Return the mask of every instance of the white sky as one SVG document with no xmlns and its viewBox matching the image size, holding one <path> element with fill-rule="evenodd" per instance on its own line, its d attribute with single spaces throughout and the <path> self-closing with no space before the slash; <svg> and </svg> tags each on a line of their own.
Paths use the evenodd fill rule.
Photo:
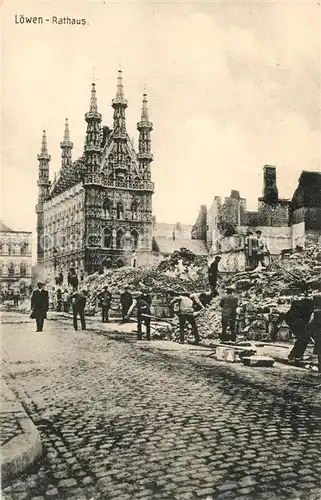
<svg viewBox="0 0 321 500">
<path fill-rule="evenodd" d="M 255 209 L 257 197 L 261 195 L 263 164 L 277 165 L 279 195 L 285 197 L 293 195 L 301 169 L 320 170 L 320 5 L 316 2 L 161 2 L 19 2 L 6 0 L 3 11 L 3 198 L 2 219 L 11 229 L 35 230 L 35 205 L 37 198 L 37 155 L 40 149 L 42 129 L 46 127 L 51 160 L 51 175 L 59 169 L 60 149 L 65 117 L 69 118 L 74 160 L 82 153 L 85 134 L 84 112 L 88 111 L 90 88 L 94 66 L 99 109 L 106 125 L 112 125 L 111 99 L 115 96 L 117 71 L 120 60 L 123 71 L 125 94 L 129 102 L 127 113 L 127 128 L 130 136 L 138 137 L 136 126 L 140 113 L 143 88 L 146 81 L 150 116 L 154 124 L 152 176 L 156 186 L 152 207 L 158 221 L 194 223 L 201 203 L 209 205 L 215 195 L 227 196 L 231 189 L 238 189 L 248 200 L 249 209 Z M 83 17 L 90 23 L 86 26 L 14 25 L 14 14 Z"/>
</svg>

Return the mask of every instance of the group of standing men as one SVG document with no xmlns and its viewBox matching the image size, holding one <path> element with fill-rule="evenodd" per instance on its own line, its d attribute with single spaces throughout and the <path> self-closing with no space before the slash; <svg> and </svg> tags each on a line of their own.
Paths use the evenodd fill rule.
<svg viewBox="0 0 321 500">
<path fill-rule="evenodd" d="M 255 235 L 252 230 L 248 230 L 246 234 L 244 249 L 245 251 L 247 269 L 254 270 L 260 265 L 265 268 L 265 256 L 270 254 L 265 240 L 262 235 L 262 231 L 260 230 L 255 231 Z"/>
</svg>

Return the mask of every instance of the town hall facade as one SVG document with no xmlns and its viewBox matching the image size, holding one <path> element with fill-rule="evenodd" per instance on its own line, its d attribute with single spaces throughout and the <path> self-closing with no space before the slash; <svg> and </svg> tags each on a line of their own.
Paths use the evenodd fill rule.
<svg viewBox="0 0 321 500">
<path fill-rule="evenodd" d="M 122 72 L 118 71 L 116 97 L 112 100 L 113 116 L 113 127 L 104 126 L 98 109 L 95 84 L 92 84 L 89 110 L 85 116 L 87 126 L 83 156 L 75 161 L 71 160 L 73 144 L 70 139 L 69 124 L 66 118 L 64 137 L 61 143 L 61 166 L 58 176 L 51 183 L 49 167 L 51 158 L 48 152 L 46 132 L 43 131 L 41 151 L 38 156 L 39 168 L 38 172 L 37 237 L 37 262 L 45 277 L 54 276 L 61 271 L 65 274 L 73 267 L 77 273 L 90 274 L 106 267 L 127 265 L 135 254 L 135 259 L 152 251 L 152 234 L 153 230 L 152 209 L 152 197 L 155 187 L 151 179 L 151 164 L 153 157 L 151 150 L 151 133 L 153 126 L 149 119 L 147 105 L 147 95 L 143 94 L 141 118 L 137 125 L 139 134 L 138 151 L 136 152 L 127 131 L 125 113 L 127 105 L 123 89 Z"/>
</svg>

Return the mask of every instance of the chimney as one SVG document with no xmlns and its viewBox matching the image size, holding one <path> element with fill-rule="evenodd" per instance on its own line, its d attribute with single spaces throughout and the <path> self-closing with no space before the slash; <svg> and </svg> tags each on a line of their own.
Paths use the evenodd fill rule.
<svg viewBox="0 0 321 500">
<path fill-rule="evenodd" d="M 263 170 L 264 172 L 264 177 L 263 198 L 264 202 L 268 204 L 273 204 L 277 203 L 278 199 L 278 192 L 276 180 L 276 167 L 269 165 L 265 165 Z"/>
</svg>

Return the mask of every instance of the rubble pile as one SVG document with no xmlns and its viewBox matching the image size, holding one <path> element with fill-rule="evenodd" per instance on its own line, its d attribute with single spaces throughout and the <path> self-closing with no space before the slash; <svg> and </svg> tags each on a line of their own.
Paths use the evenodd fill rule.
<svg viewBox="0 0 321 500">
<path fill-rule="evenodd" d="M 125 267 L 107 270 L 101 275 L 96 273 L 87 277 L 84 282 L 84 287 L 89 291 L 88 306 L 88 312 L 94 312 L 97 294 L 107 285 L 115 299 L 118 298 L 120 293 L 124 291 L 125 286 L 128 286 L 132 292 L 140 289 L 145 286 L 154 299 L 167 299 L 171 290 L 201 291 L 208 287 L 207 276 L 207 261 L 206 257 L 200 257 L 185 249 L 181 249 L 181 251 L 177 251 L 156 266 L 145 268 Z"/>
<path fill-rule="evenodd" d="M 233 286 L 235 292 L 239 299 L 239 303 L 243 308 L 243 316 L 239 330 L 248 340 L 270 340 L 274 333 L 277 337 L 275 340 L 288 340 L 291 335 L 287 326 L 284 322 L 278 323 L 277 334 L 275 332 L 275 326 L 281 314 L 288 310 L 293 296 L 299 297 L 304 295 L 305 290 L 316 291 L 321 291 L 321 248 L 318 244 L 303 251 L 292 254 L 286 258 L 272 262 L 268 268 L 261 268 L 251 272 L 242 272 L 223 276 L 220 285 L 220 295 L 226 286 Z M 219 297 L 212 302 L 210 307 L 202 312 L 198 319 L 198 323 L 202 336 L 209 338 L 217 335 L 221 327 Z"/>
</svg>

